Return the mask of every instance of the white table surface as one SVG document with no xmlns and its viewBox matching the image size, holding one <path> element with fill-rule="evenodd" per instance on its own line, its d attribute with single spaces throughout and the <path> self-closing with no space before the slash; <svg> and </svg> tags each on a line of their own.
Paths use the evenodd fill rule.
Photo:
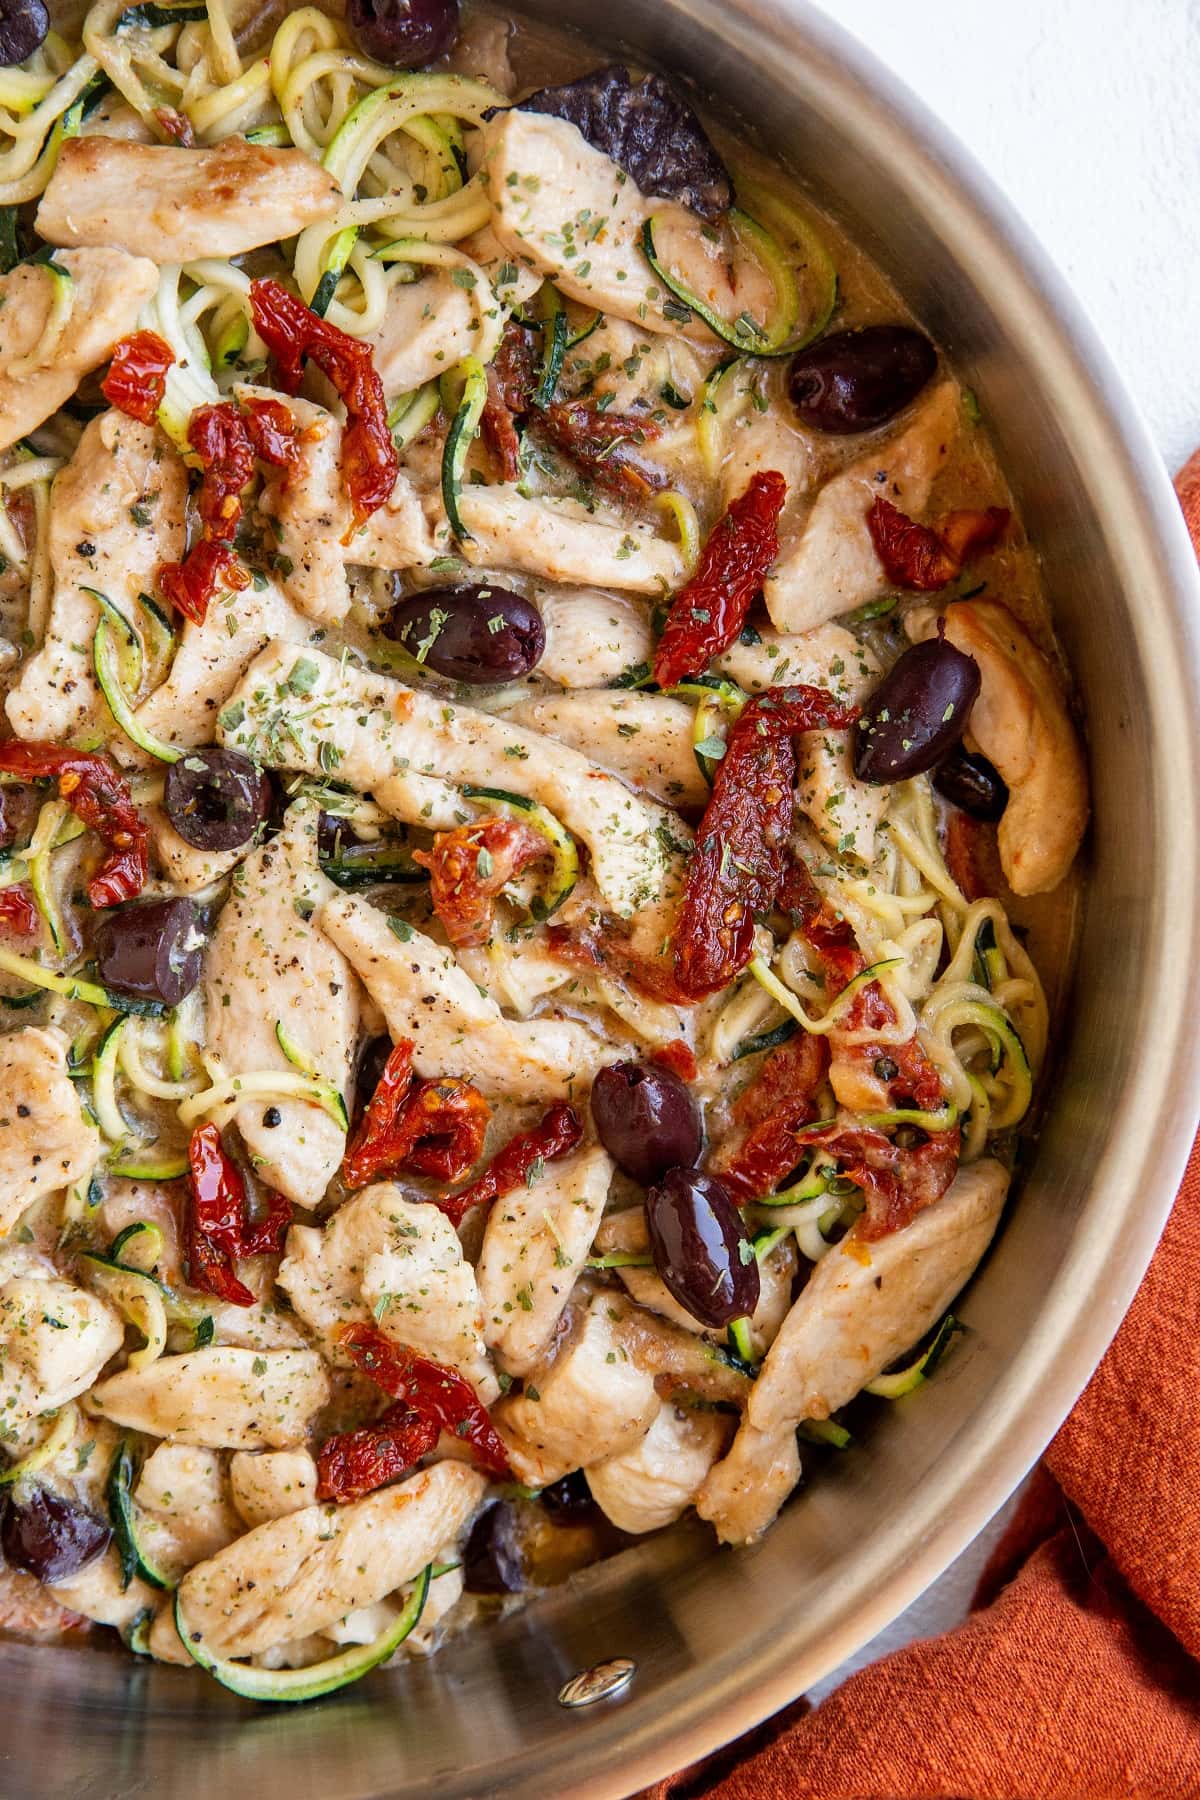
<svg viewBox="0 0 1200 1800">
<path fill-rule="evenodd" d="M 1200 442 L 1200 109 L 1200 0 L 1002 0 L 825 0 L 825 10 L 860 38 L 911 87 L 971 150 L 1040 238 L 1084 305 L 1143 412 L 1173 474 Z M 812 1691 L 815 1699 L 828 1694 L 850 1671 L 915 1638 L 930 1636 L 957 1624 L 966 1611 L 979 1572 L 1011 1508 L 1011 1502 L 949 1571 L 874 1642 Z"/>
<path fill-rule="evenodd" d="M 1147 419 L 1173 473 L 1200 441 L 1200 165 L 1200 0 L 935 0 L 823 0 L 825 9 L 899 75 L 971 150 L 1040 238 L 1089 312 Z"/>
</svg>

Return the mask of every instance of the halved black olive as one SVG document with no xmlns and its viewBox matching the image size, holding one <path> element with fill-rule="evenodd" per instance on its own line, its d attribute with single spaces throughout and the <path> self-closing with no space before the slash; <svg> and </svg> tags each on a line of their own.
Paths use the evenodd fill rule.
<svg viewBox="0 0 1200 1800">
<path fill-rule="evenodd" d="M 937 352 L 922 332 L 906 326 L 876 325 L 827 336 L 795 355 L 789 369 L 789 395 L 803 424 L 824 433 L 841 435 L 869 431 L 891 420 L 921 392 L 937 369 Z"/>
<path fill-rule="evenodd" d="M 624 65 L 609 65 L 565 85 L 538 90 L 519 103 L 522 110 L 552 115 L 572 122 L 588 142 L 607 155 L 634 180 L 642 194 L 674 200 L 708 220 L 718 220 L 734 202 L 732 178 L 690 105 L 661 75 L 650 75 L 634 83 Z"/>
<path fill-rule="evenodd" d="M 360 51 L 375 61 L 397 68 L 411 69 L 422 66 L 447 53 L 457 40 L 460 24 L 459 0 L 347 0 L 346 19 L 351 35 Z"/>
<path fill-rule="evenodd" d="M 991 763 L 981 755 L 969 753 L 960 746 L 935 772 L 932 778 L 933 787 L 954 805 L 974 818 L 991 822 L 999 821 L 1008 803 L 1008 788 Z"/>
<path fill-rule="evenodd" d="M 633 1062 L 622 1062 L 604 1067 L 595 1078 L 591 1095 L 592 1114 L 601 1143 L 621 1169 L 645 1185 L 661 1177 L 669 1168 L 693 1166 L 703 1144 L 703 1130 L 697 1102 L 681 1078 L 670 1069 L 650 1067 Z"/>
<path fill-rule="evenodd" d="M 487 583 L 428 591 L 401 599 L 384 620 L 383 631 L 426 667 L 453 680 L 472 685 L 499 685 L 531 674 L 544 653 L 546 639 L 542 618 L 534 605 L 519 595 Z"/>
<path fill-rule="evenodd" d="M 20 1504 L 9 1495 L 0 1522 L 0 1546 L 6 1563 L 29 1574 L 49 1585 L 64 1581 L 101 1555 L 113 1538 L 110 1526 L 91 1512 L 50 1489 L 40 1485 Z"/>
<path fill-rule="evenodd" d="M 978 663 L 940 636 L 915 645 L 904 652 L 871 695 L 854 730 L 854 772 L 860 780 L 878 785 L 905 780 L 931 769 L 944 760 L 962 736 L 981 685 Z"/>
<path fill-rule="evenodd" d="M 462 1555 L 464 1587 L 467 1592 L 477 1594 L 503 1594 L 521 1592 L 528 1583 L 514 1509 L 502 1499 L 489 1507 L 475 1520 Z"/>
<path fill-rule="evenodd" d="M 0 7 L 0 66 L 9 67 L 23 62 L 37 50 L 46 38 L 50 25 L 48 9 L 42 0 L 5 0 Z"/>
<path fill-rule="evenodd" d="M 193 989 L 199 979 L 204 941 L 202 913 L 193 900 L 181 897 L 123 904 L 105 915 L 96 933 L 95 952 L 98 971 L 103 985 L 124 993 L 176 1005 Z"/>
<path fill-rule="evenodd" d="M 273 789 L 266 773 L 241 753 L 215 746 L 190 750 L 167 769 L 164 791 L 164 806 L 177 834 L 193 847 L 214 852 L 233 850 L 248 844 L 270 815 Z"/>
<path fill-rule="evenodd" d="M 692 1169 L 673 1169 L 648 1194 L 646 1209 L 648 1235 L 655 1268 L 672 1296 L 702 1324 L 716 1329 L 739 1317 L 753 1315 L 760 1297 L 760 1276 L 754 1249 L 740 1214 L 724 1184 L 718 1178 Z"/>
</svg>

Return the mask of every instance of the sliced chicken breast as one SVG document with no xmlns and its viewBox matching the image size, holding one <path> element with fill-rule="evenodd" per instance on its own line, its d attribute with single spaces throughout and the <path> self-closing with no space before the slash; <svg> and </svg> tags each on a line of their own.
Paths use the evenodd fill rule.
<svg viewBox="0 0 1200 1800">
<path fill-rule="evenodd" d="M 254 145 L 234 136 L 212 148 L 184 148 L 134 143 L 106 137 L 81 137 L 65 141 L 38 208 L 36 228 L 52 244 L 114 246 L 161 263 L 181 264 L 198 258 L 232 257 L 291 236 L 332 215 L 342 198 L 334 180 L 301 150 Z"/>
<path fill-rule="evenodd" d="M 29 1027 L 0 1037 L 0 1237 L 10 1232 L 24 1211 L 39 1197 L 89 1177 L 99 1160 L 102 1146 L 99 1132 L 83 1113 L 77 1090 L 67 1074 L 66 1040 L 58 1031 Z"/>
<path fill-rule="evenodd" d="M 304 1443 L 313 1417 L 330 1398 L 330 1380 L 320 1356 L 313 1350 L 260 1351 L 226 1347 L 211 1347 L 162 1357 L 140 1369 L 129 1368 L 98 1384 L 88 1402 L 98 1414 L 118 1424 L 184 1444 L 217 1449 L 277 1449 Z"/>
</svg>

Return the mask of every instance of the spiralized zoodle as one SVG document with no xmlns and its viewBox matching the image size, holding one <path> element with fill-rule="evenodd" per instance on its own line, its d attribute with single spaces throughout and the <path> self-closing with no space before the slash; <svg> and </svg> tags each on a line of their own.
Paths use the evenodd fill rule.
<svg viewBox="0 0 1200 1800">
<path fill-rule="evenodd" d="M 18 1622 L 28 1574 L 65 1612 L 117 1626 L 131 1652 L 201 1669 L 251 1699 L 306 1700 L 412 1652 L 693 1508 L 730 1544 L 758 1537 L 810 1461 L 869 1436 L 869 1407 L 916 1390 L 964 1327 L 947 1310 L 988 1248 L 1051 1050 L 1051 1008 L 1036 966 L 1060 976 L 1087 786 L 1035 574 L 973 402 L 882 278 L 777 169 L 708 129 L 676 89 L 485 9 L 437 0 L 391 23 L 351 0 L 343 20 L 310 5 L 260 21 L 242 0 L 102 0 L 71 35 L 0 20 L 0 172 L 0 1386 L 0 1602 Z"/>
</svg>

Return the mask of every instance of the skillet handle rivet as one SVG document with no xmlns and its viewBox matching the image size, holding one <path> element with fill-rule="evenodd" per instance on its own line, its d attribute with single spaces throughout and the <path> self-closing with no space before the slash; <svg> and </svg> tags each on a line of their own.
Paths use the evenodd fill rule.
<svg viewBox="0 0 1200 1800">
<path fill-rule="evenodd" d="M 631 1684 L 638 1666 L 632 1658 L 618 1657 L 597 1664 L 578 1673 L 563 1685 L 557 1696 L 559 1704 L 567 1708 L 581 1708 L 622 1693 Z"/>
</svg>

